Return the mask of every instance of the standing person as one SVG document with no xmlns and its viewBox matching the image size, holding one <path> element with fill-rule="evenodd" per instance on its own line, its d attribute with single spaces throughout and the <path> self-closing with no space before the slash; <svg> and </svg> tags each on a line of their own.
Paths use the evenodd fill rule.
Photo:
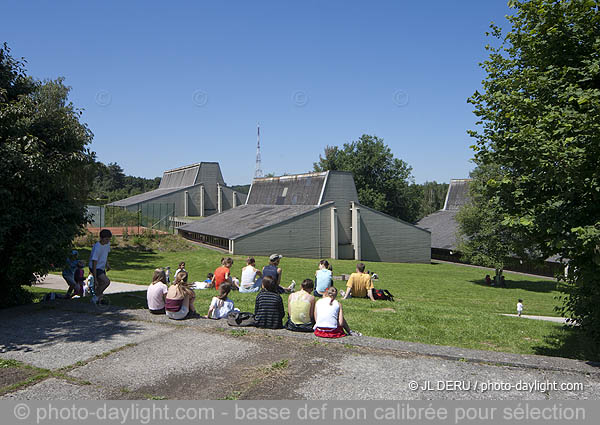
<svg viewBox="0 0 600 425">
<path fill-rule="evenodd" d="M 301 284 L 301 290 L 290 294 L 288 301 L 288 319 L 286 323 L 286 328 L 291 331 L 300 332 L 312 332 L 315 323 L 314 318 L 315 298 L 311 293 L 314 288 L 314 282 L 310 279 L 305 279 Z"/>
<path fill-rule="evenodd" d="M 79 288 L 77 283 L 75 280 L 75 273 L 77 268 L 78 260 L 78 250 L 72 250 L 69 257 L 66 259 L 65 266 L 62 272 L 62 276 L 65 280 L 69 287 L 67 292 L 65 296 L 67 299 L 79 293 Z"/>
<path fill-rule="evenodd" d="M 261 328 L 278 329 L 283 328 L 284 307 L 282 298 L 279 294 L 279 287 L 273 279 L 269 275 L 262 278 L 262 289 L 257 296 L 255 302 L 255 313 L 256 326 Z"/>
<path fill-rule="evenodd" d="M 169 288 L 165 300 L 165 308 L 167 317 L 174 320 L 181 320 L 190 317 L 196 317 L 197 315 L 194 305 L 195 295 L 187 281 L 188 277 L 187 272 L 181 272 L 176 275 L 174 283 Z"/>
<path fill-rule="evenodd" d="M 321 260 L 318 265 L 318 269 L 315 274 L 316 282 L 316 287 L 313 293 L 314 296 L 318 297 L 322 297 L 325 291 L 328 287 L 333 286 L 332 277 L 332 267 L 330 263 L 326 260 Z"/>
<path fill-rule="evenodd" d="M 260 270 L 256 269 L 255 264 L 255 259 L 252 257 L 248 257 L 246 261 L 246 266 L 242 269 L 241 280 L 239 289 L 240 293 L 250 293 L 259 291 L 261 287 L 262 283 L 262 274 Z"/>
<path fill-rule="evenodd" d="M 97 304 L 102 300 L 104 291 L 109 287 L 110 281 L 106 273 L 110 268 L 108 261 L 108 255 L 110 251 L 110 241 L 112 237 L 112 233 L 107 229 L 102 229 L 99 234 L 99 241 L 95 243 L 92 249 L 89 262 L 90 273 L 91 273 L 94 279 L 94 284 L 95 294 L 92 298 L 92 303 Z"/>
<path fill-rule="evenodd" d="M 517 311 L 518 317 L 521 317 L 522 312 L 524 307 L 523 305 L 523 301 L 522 299 L 518 299 L 517 307 Z"/>
<path fill-rule="evenodd" d="M 239 289 L 239 284 L 237 279 L 231 277 L 231 268 L 234 262 L 232 258 L 228 257 L 221 259 L 221 266 L 216 269 L 214 273 L 213 280 L 213 284 L 216 290 L 219 290 L 220 285 L 225 282 L 230 283 L 233 289 Z"/>
<path fill-rule="evenodd" d="M 348 324 L 343 315 L 343 311 L 341 303 L 336 300 L 337 294 L 337 290 L 334 286 L 327 288 L 323 297 L 316 302 L 315 307 L 315 319 L 314 334 L 319 337 L 328 338 L 336 338 L 343 337 L 347 335 L 360 336 L 360 333 L 350 330 Z"/>
<path fill-rule="evenodd" d="M 343 299 L 346 299 L 350 297 L 359 298 L 369 298 L 373 301 L 375 301 L 372 291 L 374 287 L 371 275 L 367 273 L 364 273 L 365 269 L 365 263 L 358 263 L 356 267 L 356 272 L 352 273 L 347 283 L 347 290 L 344 294 L 342 291 Z"/>
<path fill-rule="evenodd" d="M 228 296 L 231 290 L 231 285 L 227 283 L 223 283 L 219 288 L 219 295 L 212 298 L 207 315 L 207 318 L 212 319 L 219 319 L 226 318 L 229 313 L 237 309 L 234 308 L 234 303 Z"/>
<path fill-rule="evenodd" d="M 155 314 L 165 314 L 165 301 L 168 290 L 166 275 L 165 271 L 161 268 L 155 269 L 152 281 L 147 290 L 147 303 L 150 313 Z"/>
<path fill-rule="evenodd" d="M 295 280 L 286 288 L 281 287 L 282 270 L 279 266 L 280 260 L 283 256 L 279 254 L 272 254 L 269 258 L 269 264 L 263 268 L 262 273 L 263 279 L 268 276 L 274 281 L 277 286 L 278 293 L 289 293 L 293 292 L 295 285 Z"/>
</svg>

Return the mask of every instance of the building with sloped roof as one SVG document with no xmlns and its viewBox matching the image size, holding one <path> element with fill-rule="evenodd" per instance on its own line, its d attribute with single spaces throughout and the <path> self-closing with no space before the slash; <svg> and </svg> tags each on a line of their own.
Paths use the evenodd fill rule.
<svg viewBox="0 0 600 425">
<path fill-rule="evenodd" d="M 120 207 L 132 211 L 137 211 L 147 204 L 174 204 L 175 208 L 174 215 L 185 217 L 203 217 L 212 215 L 235 207 L 244 204 L 246 200 L 246 195 L 235 191 L 225 185 L 219 164 L 215 162 L 201 162 L 169 170 L 164 172 L 158 189 L 110 203 L 108 206 Z"/>
<path fill-rule="evenodd" d="M 421 219 L 416 225 L 431 232 L 431 239 L 432 257 L 437 258 L 441 256 L 447 259 L 446 256 L 451 256 L 457 249 L 458 244 L 457 239 L 458 226 L 455 217 L 460 208 L 469 201 L 469 186 L 472 179 L 452 179 L 449 185 L 444 205 L 442 209 L 431 214 Z"/>
<path fill-rule="evenodd" d="M 362 205 L 358 202 L 358 196 L 353 177 L 350 172 L 328 171 L 275 177 L 255 178 L 251 186 L 245 205 L 179 227 L 178 232 L 184 237 L 226 249 L 232 254 L 253 255 L 268 255 L 274 252 L 293 257 L 347 259 L 394 262 L 430 262 L 430 232 Z"/>
</svg>

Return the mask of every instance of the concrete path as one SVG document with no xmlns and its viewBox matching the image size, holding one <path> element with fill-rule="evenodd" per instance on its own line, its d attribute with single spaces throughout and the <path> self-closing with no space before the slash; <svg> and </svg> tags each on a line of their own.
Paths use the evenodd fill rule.
<svg viewBox="0 0 600 425">
<path fill-rule="evenodd" d="M 564 324 L 568 324 L 567 319 L 562 317 L 543 316 L 533 315 L 521 315 L 521 318 L 527 319 L 538 320 L 547 321 Z M 516 314 L 502 314 L 503 316 L 516 317 L 520 317 Z"/>
<path fill-rule="evenodd" d="M 49 274 L 39 283 L 34 286 L 38 287 L 57 290 L 67 290 L 68 286 L 62 276 L 57 275 Z M 111 281 L 110 285 L 104 293 L 107 294 L 141 291 L 146 289 L 145 285 L 140 285 L 116 282 Z"/>
<path fill-rule="evenodd" d="M 140 310 L 132 310 L 111 306 L 102 311 L 82 300 L 59 301 L 0 311 L 0 359 L 11 359 L 46 370 L 46 374 L 28 383 L 22 376 L 28 368 L 10 365 L 0 369 L 0 398 L 13 399 L 296 399 L 548 399 L 600 399 L 600 365 L 570 359 L 492 352 L 404 342 L 368 337 L 348 337 L 332 341 L 315 338 L 312 334 L 297 334 L 282 330 L 275 331 L 252 328 L 231 328 L 223 321 L 192 319 L 178 322 Z"/>
</svg>

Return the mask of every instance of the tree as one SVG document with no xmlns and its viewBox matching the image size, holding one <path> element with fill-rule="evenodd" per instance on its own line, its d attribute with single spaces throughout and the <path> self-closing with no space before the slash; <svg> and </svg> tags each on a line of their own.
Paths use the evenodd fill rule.
<svg viewBox="0 0 600 425">
<path fill-rule="evenodd" d="M 496 203 L 502 218 L 502 224 L 510 227 L 547 256 L 558 254 L 569 263 L 568 276 L 563 288 L 566 295 L 562 313 L 578 322 L 600 348 L 600 17 L 598 0 L 533 0 L 509 2 L 515 13 L 508 17 L 512 29 L 504 35 L 499 27 L 492 25 L 490 35 L 498 41 L 495 47 L 487 46 L 491 56 L 481 65 L 487 74 L 481 91 L 477 91 L 469 100 L 474 106 L 481 130 L 469 132 L 476 139 L 475 160 L 478 165 L 497 164 L 503 173 L 484 183 L 483 191 L 485 198 Z"/>
<path fill-rule="evenodd" d="M 426 181 L 421 187 L 421 210 L 419 219 L 439 210 L 443 208 L 449 184 L 445 183 L 429 182 Z"/>
<path fill-rule="evenodd" d="M 319 156 L 319 162 L 314 163 L 314 171 L 349 171 L 353 173 L 360 203 L 393 216 L 412 222 L 417 219 L 419 208 L 419 202 L 415 201 L 415 197 L 409 185 L 412 181 L 411 168 L 406 162 L 394 157 L 389 147 L 383 143 L 383 139 L 368 135 L 363 135 L 356 141 L 344 144 L 342 148 L 335 146 L 326 146 L 324 156 Z"/>
<path fill-rule="evenodd" d="M 25 74 L 24 62 L 12 58 L 8 47 L 5 43 L 0 49 L 0 155 L 2 162 L 0 169 L 0 193 L 3 202 L 0 208 L 0 281 L 7 289 L 2 301 L 5 306 L 8 299 L 21 296 L 20 285 L 29 284 L 35 280 L 34 274 L 46 274 L 53 264 L 63 264 L 73 239 L 80 231 L 86 220 L 85 202 L 89 188 L 93 155 L 86 147 L 93 137 L 87 126 L 79 122 L 80 113 L 67 99 L 69 88 L 64 85 L 62 79 L 43 82 L 36 81 Z"/>
<path fill-rule="evenodd" d="M 469 187 L 469 202 L 460 209 L 456 216 L 456 220 L 458 224 L 458 249 L 462 258 L 470 263 L 495 269 L 495 280 L 498 285 L 505 266 L 506 259 L 511 256 L 517 256 L 521 258 L 531 257 L 536 252 L 533 248 L 525 249 L 527 243 L 518 238 L 520 234 L 504 223 L 504 218 L 501 210 L 495 199 L 486 198 L 485 185 L 491 179 L 499 179 L 500 167 L 491 165 L 477 167 L 471 174 L 472 181 Z"/>
</svg>

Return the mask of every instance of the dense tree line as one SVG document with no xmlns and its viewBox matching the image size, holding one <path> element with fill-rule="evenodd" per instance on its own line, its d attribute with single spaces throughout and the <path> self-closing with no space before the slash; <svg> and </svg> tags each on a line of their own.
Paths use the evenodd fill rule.
<svg viewBox="0 0 600 425">
<path fill-rule="evenodd" d="M 360 203 L 393 216 L 412 223 L 429 214 L 442 208 L 445 198 L 448 184 L 433 182 L 427 182 L 421 185 L 415 184 L 412 174 L 412 168 L 404 161 L 395 157 L 388 146 L 377 136 L 363 135 L 357 140 L 340 146 L 326 146 L 324 153 L 314 165 L 314 171 L 349 171 L 353 173 Z"/>
<path fill-rule="evenodd" d="M 101 203 L 111 202 L 156 189 L 160 183 L 160 177 L 150 179 L 141 177 L 137 177 L 126 175 L 121 167 L 116 163 L 110 163 L 106 165 L 101 162 L 95 162 L 94 167 L 94 178 L 90 198 L 96 202 L 103 202 Z"/>
</svg>

